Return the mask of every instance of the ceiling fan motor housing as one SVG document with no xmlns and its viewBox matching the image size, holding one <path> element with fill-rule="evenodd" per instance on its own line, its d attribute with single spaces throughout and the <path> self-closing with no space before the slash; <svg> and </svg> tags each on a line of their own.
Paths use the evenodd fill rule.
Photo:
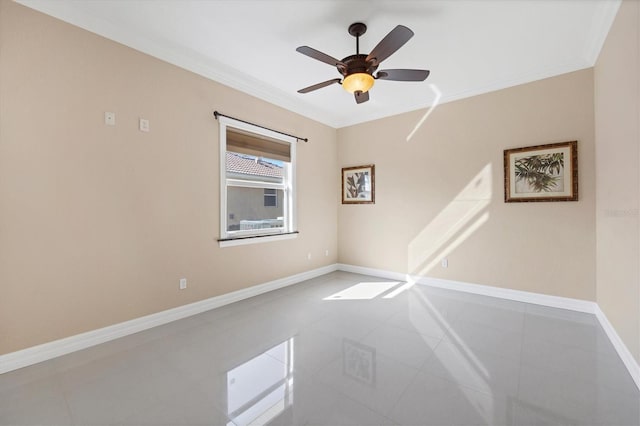
<svg viewBox="0 0 640 426">
<path fill-rule="evenodd" d="M 371 63 L 367 63 L 366 59 L 368 55 L 362 54 L 357 54 L 355 55 L 347 56 L 341 61 L 347 66 L 345 67 L 340 64 L 337 67 L 339 72 L 345 77 L 352 74 L 357 73 L 366 73 L 371 74 L 379 67 Z"/>
</svg>

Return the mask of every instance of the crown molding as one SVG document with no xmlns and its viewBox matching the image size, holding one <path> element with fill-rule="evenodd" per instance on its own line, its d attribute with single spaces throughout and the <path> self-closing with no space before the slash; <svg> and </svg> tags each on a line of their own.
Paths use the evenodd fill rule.
<svg viewBox="0 0 640 426">
<path fill-rule="evenodd" d="M 432 99 L 422 99 L 416 102 L 407 102 L 401 107 L 362 114 L 338 114 L 330 108 L 323 108 L 301 99 L 299 94 L 289 93 L 265 83 L 241 71 L 218 61 L 200 56 L 194 52 L 155 42 L 105 19 L 80 11 L 68 2 L 55 2 L 36 0 L 16 0 L 21 4 L 106 38 L 244 93 L 336 129 L 371 121 L 432 106 Z M 622 0 L 613 0 L 598 3 L 598 13 L 594 14 L 591 26 L 590 37 L 583 52 L 579 52 L 563 64 L 542 70 L 522 74 L 494 81 L 482 87 L 456 92 L 443 92 L 439 104 L 446 103 L 495 91 L 590 67 L 594 65 L 613 21 L 620 6 Z"/>
</svg>

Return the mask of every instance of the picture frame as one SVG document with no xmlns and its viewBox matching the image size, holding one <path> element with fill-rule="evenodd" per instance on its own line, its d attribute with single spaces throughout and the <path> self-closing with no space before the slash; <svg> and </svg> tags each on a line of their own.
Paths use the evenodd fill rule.
<svg viewBox="0 0 640 426">
<path fill-rule="evenodd" d="M 342 168 L 342 204 L 375 204 L 375 166 L 374 164 L 359 166 Z"/>
<path fill-rule="evenodd" d="M 565 201 L 578 201 L 578 160 L 577 141 L 564 142 L 509 149 L 504 150 L 504 199 L 505 203 L 518 202 L 542 202 Z"/>
</svg>

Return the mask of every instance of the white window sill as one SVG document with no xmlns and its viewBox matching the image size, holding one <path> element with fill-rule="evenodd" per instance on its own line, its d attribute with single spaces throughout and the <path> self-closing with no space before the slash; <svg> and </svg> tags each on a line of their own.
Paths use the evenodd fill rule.
<svg viewBox="0 0 640 426">
<path fill-rule="evenodd" d="M 285 240 L 294 239 L 298 237 L 298 232 L 292 232 L 292 233 L 258 236 L 248 237 L 244 237 L 233 239 L 218 240 L 220 248 L 229 247 L 243 245 L 255 244 L 268 242 Z"/>
</svg>

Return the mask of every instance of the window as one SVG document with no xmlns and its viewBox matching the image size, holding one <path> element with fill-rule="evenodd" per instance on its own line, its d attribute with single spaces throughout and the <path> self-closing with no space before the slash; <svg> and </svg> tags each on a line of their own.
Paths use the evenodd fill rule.
<svg viewBox="0 0 640 426">
<path fill-rule="evenodd" d="M 275 132 L 225 117 L 220 117 L 220 159 L 221 181 L 220 246 L 242 244 L 252 242 L 261 242 L 270 239 L 253 237 L 269 237 L 280 238 L 293 237 L 295 229 L 295 139 Z"/>
<path fill-rule="evenodd" d="M 267 207 L 278 207 L 277 198 L 277 190 L 273 189 L 270 189 L 266 188 L 268 189 L 264 189 L 264 206 Z"/>
</svg>

